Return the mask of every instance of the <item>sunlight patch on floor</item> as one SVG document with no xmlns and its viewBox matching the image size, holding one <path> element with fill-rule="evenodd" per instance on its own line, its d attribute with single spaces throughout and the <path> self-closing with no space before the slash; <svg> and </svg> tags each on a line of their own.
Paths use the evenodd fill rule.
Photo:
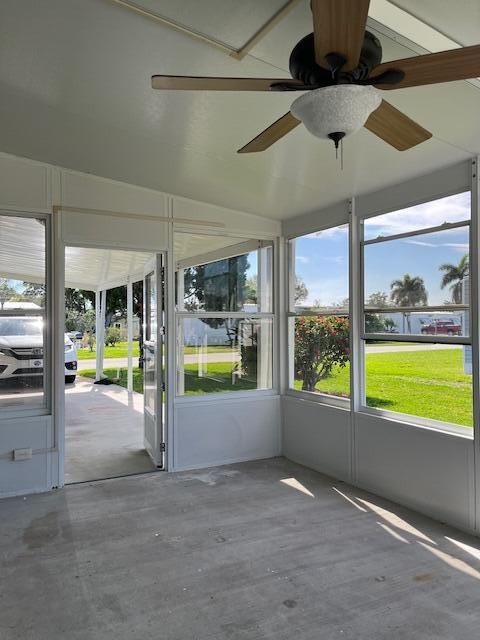
<svg viewBox="0 0 480 640">
<path fill-rule="evenodd" d="M 375 504 L 366 500 L 359 498 L 357 498 L 361 503 L 365 505 L 384 520 L 394 527 L 432 544 L 433 545 L 437 544 L 418 529 L 414 527 L 394 513 L 382 508 Z"/>
<path fill-rule="evenodd" d="M 309 491 L 306 487 L 293 477 L 289 478 L 281 479 L 280 481 L 290 487 L 296 489 L 296 490 L 301 492 L 310 497 L 315 498 L 314 494 Z"/>
<path fill-rule="evenodd" d="M 480 580 L 480 572 L 475 569 L 462 560 L 458 559 L 451 555 L 436 548 L 433 548 L 426 544 L 420 541 L 417 541 L 421 546 L 429 551 L 434 555 L 451 567 L 460 571 L 469 576 L 478 580 Z"/>
</svg>

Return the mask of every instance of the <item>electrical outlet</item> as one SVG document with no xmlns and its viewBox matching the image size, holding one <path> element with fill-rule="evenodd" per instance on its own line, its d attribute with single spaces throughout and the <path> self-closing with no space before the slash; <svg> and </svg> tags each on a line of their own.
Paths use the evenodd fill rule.
<svg viewBox="0 0 480 640">
<path fill-rule="evenodd" d="M 13 460 L 15 461 L 28 460 L 32 458 L 32 449 L 30 448 L 20 448 L 22 449 L 17 449 L 13 450 Z"/>
</svg>

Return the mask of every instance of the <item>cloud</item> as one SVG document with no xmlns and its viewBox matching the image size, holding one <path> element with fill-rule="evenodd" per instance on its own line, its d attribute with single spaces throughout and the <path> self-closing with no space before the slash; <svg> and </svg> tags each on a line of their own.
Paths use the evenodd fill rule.
<svg viewBox="0 0 480 640">
<path fill-rule="evenodd" d="M 450 196 L 397 211 L 367 219 L 364 224 L 366 238 L 372 238 L 381 235 L 391 235 L 440 225 L 446 222 L 458 222 L 470 219 L 471 202 L 470 192 Z"/>
<path fill-rule="evenodd" d="M 469 251 L 469 244 L 467 243 L 446 243 L 442 246 L 450 247 L 461 250 L 462 251 Z"/>
<path fill-rule="evenodd" d="M 296 256 L 295 257 L 296 261 L 297 261 L 302 264 L 308 264 L 310 261 L 309 257 L 298 255 Z"/>
<path fill-rule="evenodd" d="M 435 247 L 440 246 L 436 244 L 428 242 L 412 240 L 408 240 L 404 242 L 407 244 L 410 244 L 420 246 Z"/>
<path fill-rule="evenodd" d="M 336 226 L 302 236 L 302 238 L 316 239 L 320 237 L 323 239 L 343 236 L 348 233 L 348 225 L 344 225 L 340 226 Z"/>
<path fill-rule="evenodd" d="M 441 247 L 445 247 L 457 249 L 463 252 L 469 252 L 469 244 L 467 243 L 444 242 L 436 243 L 417 240 L 405 240 L 404 242 L 407 244 L 436 248 Z"/>
<path fill-rule="evenodd" d="M 337 255 L 339 256 L 321 256 L 320 259 L 324 261 L 336 264 L 343 264 L 344 262 L 345 257 L 341 255 Z"/>
</svg>

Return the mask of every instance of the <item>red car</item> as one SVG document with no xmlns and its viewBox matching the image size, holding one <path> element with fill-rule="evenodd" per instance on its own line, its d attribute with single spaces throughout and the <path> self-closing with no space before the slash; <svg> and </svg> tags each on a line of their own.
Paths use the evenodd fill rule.
<svg viewBox="0 0 480 640">
<path fill-rule="evenodd" d="M 434 335 L 441 334 L 445 335 L 454 336 L 454 335 L 459 336 L 462 334 L 462 329 L 461 325 L 456 323 L 452 320 L 434 320 L 428 324 L 424 324 L 421 329 L 421 334 Z"/>
</svg>

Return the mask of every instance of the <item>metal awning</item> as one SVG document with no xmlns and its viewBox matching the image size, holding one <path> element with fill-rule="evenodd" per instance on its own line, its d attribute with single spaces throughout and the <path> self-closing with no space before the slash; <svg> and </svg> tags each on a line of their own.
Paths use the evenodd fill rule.
<svg viewBox="0 0 480 640">
<path fill-rule="evenodd" d="M 65 255 L 65 283 L 67 287 L 87 289 L 94 291 L 109 289 L 142 279 L 144 265 L 152 258 L 152 254 L 148 252 L 108 249 L 73 247 L 68 246 Z M 2 216 L 0 227 L 0 277 L 36 283 L 44 282 L 45 274 L 45 248 L 39 227 L 44 225 L 43 219 L 12 216 Z M 238 245 L 245 240 L 223 235 L 215 235 L 183 233 L 174 233 L 174 248 L 176 264 L 198 264 L 194 258 L 214 253 L 221 256 L 221 249 Z M 114 227 L 112 233 L 112 243 L 115 244 Z"/>
</svg>

